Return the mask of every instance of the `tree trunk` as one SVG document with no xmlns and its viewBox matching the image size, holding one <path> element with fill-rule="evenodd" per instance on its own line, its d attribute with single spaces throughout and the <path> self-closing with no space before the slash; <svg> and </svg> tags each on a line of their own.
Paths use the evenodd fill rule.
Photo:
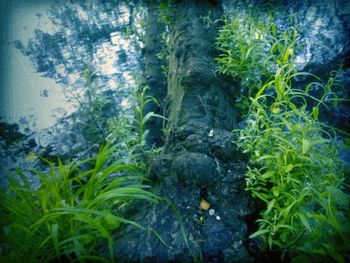
<svg viewBox="0 0 350 263">
<path fill-rule="evenodd" d="M 244 192 L 244 164 L 240 162 L 241 157 L 235 150 L 231 131 L 236 127 L 238 115 L 233 105 L 233 95 L 238 89 L 226 81 L 224 77 L 215 74 L 215 38 L 219 25 L 213 22 L 222 16 L 221 4 L 214 1 L 179 1 L 174 4 L 174 15 L 173 27 L 170 33 L 170 52 L 167 99 L 170 132 L 167 138 L 163 153 L 152 161 L 150 176 L 156 193 L 171 200 L 178 209 L 182 219 L 180 223 L 172 208 L 165 203 L 140 208 L 135 220 L 145 226 L 154 229 L 171 248 L 164 246 L 157 237 L 149 231 L 144 231 L 131 227 L 127 231 L 119 240 L 115 251 L 119 261 L 130 262 L 189 262 L 202 259 L 206 262 L 249 262 L 250 258 L 245 247 L 247 231 L 245 219 L 249 212 L 249 195 Z M 181 225 L 183 225 L 186 233 L 182 231 Z"/>
<path fill-rule="evenodd" d="M 148 10 L 145 33 L 146 32 L 145 38 L 144 59 L 145 66 L 143 74 L 143 85 L 150 87 L 146 94 L 155 98 L 159 104 L 153 103 L 149 103 L 146 105 L 145 112 L 153 112 L 160 115 L 164 115 L 165 104 L 164 100 L 166 96 L 167 84 L 167 80 L 165 75 L 162 70 L 162 66 L 166 66 L 166 62 L 165 58 L 159 58 L 158 55 L 161 51 L 164 44 L 162 41 L 161 35 L 165 30 L 165 25 L 159 21 L 159 4 L 155 1 L 150 0 L 148 4 Z M 155 144 L 158 147 L 163 145 L 163 134 L 162 130 L 163 126 L 163 119 L 157 118 L 151 118 L 146 124 L 146 129 L 148 129 L 149 133 L 146 139 L 146 144 L 150 147 Z"/>
</svg>

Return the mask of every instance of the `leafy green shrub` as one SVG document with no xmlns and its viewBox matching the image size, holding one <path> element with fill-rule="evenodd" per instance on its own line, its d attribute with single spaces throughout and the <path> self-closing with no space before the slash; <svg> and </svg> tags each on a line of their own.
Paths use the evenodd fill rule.
<svg viewBox="0 0 350 263">
<path fill-rule="evenodd" d="M 319 107 L 326 106 L 325 99 L 334 101 L 334 107 L 339 100 L 331 89 L 336 80 L 332 78 L 325 84 L 314 82 L 306 85 L 305 90 L 293 88 L 293 80 L 299 76 L 312 75 L 307 73 L 297 72 L 294 62 L 294 55 L 299 37 L 295 27 L 287 28 L 285 32 L 277 32 L 273 21 L 269 19 L 267 25 L 251 17 L 247 16 L 241 21 L 226 18 L 225 24 L 218 37 L 218 48 L 224 53 L 217 59 L 219 71 L 240 78 L 242 87 L 249 90 L 243 92 L 240 109 L 248 112 L 244 128 L 236 130 L 237 139 L 236 145 L 249 156 L 248 169 L 246 176 L 247 191 L 251 192 L 253 196 L 261 200 L 266 206 L 260 214 L 259 228 L 250 238 L 259 237 L 265 241 L 263 249 L 270 248 L 277 248 L 293 257 L 295 262 L 323 261 L 331 258 L 339 263 L 344 261 L 343 254 L 350 251 L 350 221 L 349 196 L 345 188 L 345 170 L 342 162 L 338 156 L 338 147 L 335 129 L 318 121 Z M 324 93 L 316 98 L 310 94 L 311 86 L 317 86 Z M 254 39 L 257 33 L 264 41 Z M 246 83 L 246 79 L 253 81 Z"/>
<path fill-rule="evenodd" d="M 113 149 L 110 145 L 105 145 L 101 150 L 96 158 L 63 165 L 60 160 L 57 167 L 50 163 L 50 169 L 47 174 L 40 171 L 35 172 L 40 181 L 40 187 L 32 189 L 26 177 L 20 172 L 21 184 L 15 179 L 10 179 L 10 190 L 6 193 L 2 193 L 1 213 L 2 225 L 4 232 L 1 237 L 3 245 L 1 258 L 1 262 L 49 262 L 55 260 L 59 262 L 69 260 L 69 262 L 101 261 L 110 262 L 105 258 L 98 256 L 98 246 L 104 241 L 108 243 L 110 260 L 114 260 L 113 249 L 112 231 L 118 230 L 123 223 L 130 224 L 143 229 L 145 228 L 123 216 L 123 210 L 129 202 L 138 199 L 155 203 L 159 201 L 158 197 L 147 190 L 147 186 L 142 183 L 142 171 L 138 166 L 111 160 Z M 81 167 L 90 167 L 85 169 Z"/>
</svg>

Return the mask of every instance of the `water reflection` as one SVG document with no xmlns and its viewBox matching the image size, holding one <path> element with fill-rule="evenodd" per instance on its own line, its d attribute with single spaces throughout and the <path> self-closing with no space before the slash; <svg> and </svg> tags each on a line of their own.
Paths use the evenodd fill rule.
<svg viewBox="0 0 350 263">
<path fill-rule="evenodd" d="M 144 14 L 141 9 L 137 9 L 137 4 L 131 2 L 127 4 L 120 1 L 108 1 L 104 2 L 94 1 L 76 1 L 73 3 L 66 3 L 61 5 L 57 5 L 50 9 L 48 14 L 50 21 L 54 24 L 55 31 L 50 33 L 40 30 L 35 30 L 35 37 L 26 44 L 19 41 L 17 46 L 27 55 L 28 55 L 35 64 L 36 70 L 46 76 L 53 78 L 58 82 L 67 85 L 77 86 L 81 85 L 81 79 L 79 74 L 85 69 L 87 64 L 92 65 L 94 70 L 104 79 L 116 79 L 121 85 L 129 83 L 123 76 L 123 72 L 131 72 L 138 69 L 141 52 L 139 43 L 130 37 L 125 33 L 136 24 L 140 24 Z"/>
<path fill-rule="evenodd" d="M 142 44 L 136 36 L 142 34 L 141 24 L 145 13 L 137 2 L 125 1 L 74 1 L 57 3 L 53 5 L 49 2 L 35 9 L 33 5 L 21 1 L 16 3 L 17 7 L 21 12 L 13 15 L 15 21 L 11 26 L 15 28 L 19 26 L 27 32 L 25 37 L 19 33 L 8 39 L 12 46 L 10 51 L 15 54 L 11 58 L 14 62 L 18 56 L 21 61 L 10 69 L 17 75 L 12 74 L 6 84 L 5 98 L 7 102 L 3 111 L 7 121 L 22 122 L 22 127 L 26 126 L 32 130 L 42 129 L 53 125 L 58 118 L 68 115 L 76 108 L 68 102 L 64 95 L 74 91 L 82 93 L 85 82 L 82 72 L 87 68 L 97 72 L 97 77 L 103 90 L 120 90 L 135 85 L 132 74 L 140 69 L 141 53 Z M 123 92 L 125 98 L 119 98 L 116 104 L 126 100 L 127 92 Z M 32 22 L 28 22 L 30 18 L 21 20 L 20 13 L 25 17 L 30 17 Z M 139 34 L 128 34 L 132 31 Z M 34 70 L 41 75 L 33 74 Z M 21 102 L 21 98 L 27 100 Z M 30 99 L 28 93 L 32 94 Z"/>
<path fill-rule="evenodd" d="M 52 28 L 49 20 L 38 14 L 46 10 L 52 2 L 28 1 L 21 0 L 17 1 L 15 0 L 2 2 L 0 13 L 2 19 L 6 19 L 6 23 L 1 23 L 1 57 L 2 61 L 1 66 L 1 95 L 0 114 L 3 121 L 19 123 L 23 131 L 27 128 L 45 128 L 53 125 L 55 121 L 51 114 L 51 110 L 63 106 L 66 110 L 70 110 L 69 106 L 65 103 L 65 98 L 62 92 L 62 88 L 53 80 L 49 78 L 45 78 L 38 75 L 30 60 L 16 48 L 15 41 L 19 41 L 24 42 L 33 37 L 35 28 L 48 31 Z M 58 117 L 64 117 L 63 113 Z"/>
</svg>

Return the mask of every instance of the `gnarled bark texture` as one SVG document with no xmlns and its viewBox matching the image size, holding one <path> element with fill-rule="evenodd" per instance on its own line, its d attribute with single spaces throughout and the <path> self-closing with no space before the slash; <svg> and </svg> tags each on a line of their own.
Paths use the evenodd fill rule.
<svg viewBox="0 0 350 263">
<path fill-rule="evenodd" d="M 232 104 L 235 87 L 227 85 L 224 77 L 215 75 L 215 37 L 219 26 L 215 22 L 208 27 L 206 16 L 210 15 L 210 20 L 214 21 L 222 15 L 221 5 L 215 1 L 177 1 L 174 6 L 174 22 L 170 37 L 170 52 L 168 86 L 168 114 L 170 131 L 162 154 L 151 162 L 150 177 L 158 194 L 171 200 L 179 210 L 186 232 L 181 232 L 181 225 L 172 208 L 164 203 L 142 208 L 136 216 L 136 221 L 155 230 L 171 248 L 164 246 L 156 236 L 149 232 L 130 227 L 119 241 L 115 251 L 119 261 L 130 262 L 190 262 L 200 258 L 208 262 L 249 262 L 250 258 L 245 247 L 245 242 L 247 231 L 245 219 L 249 211 L 249 197 L 244 190 L 244 169 L 236 153 L 231 132 L 236 126 L 238 116 Z M 211 211 L 199 209 L 202 198 L 210 204 Z"/>
</svg>

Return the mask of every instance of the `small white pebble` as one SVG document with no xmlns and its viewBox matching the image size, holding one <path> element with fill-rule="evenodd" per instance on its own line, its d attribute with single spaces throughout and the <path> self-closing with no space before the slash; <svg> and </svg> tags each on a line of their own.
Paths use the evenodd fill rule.
<svg viewBox="0 0 350 263">
<path fill-rule="evenodd" d="M 221 220 L 220 216 L 216 216 L 216 220 L 219 220 L 217 221 Z"/>
<path fill-rule="evenodd" d="M 214 133 L 214 132 L 213 128 L 212 131 L 211 129 L 208 135 L 210 137 L 212 137 Z"/>
<path fill-rule="evenodd" d="M 215 214 L 215 210 L 213 209 L 209 209 L 209 215 L 212 216 Z"/>
</svg>

